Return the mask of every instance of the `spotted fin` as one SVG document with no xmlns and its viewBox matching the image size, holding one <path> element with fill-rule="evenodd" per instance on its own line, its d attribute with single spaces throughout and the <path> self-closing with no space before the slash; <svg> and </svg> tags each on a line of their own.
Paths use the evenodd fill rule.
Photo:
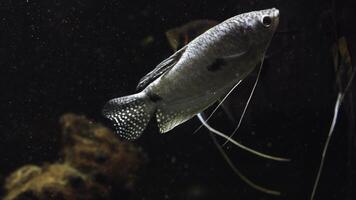
<svg viewBox="0 0 356 200">
<path fill-rule="evenodd" d="M 179 60 L 185 51 L 186 47 L 187 46 L 185 46 L 168 58 L 163 61 L 154 69 L 142 78 L 141 79 L 138 84 L 136 88 L 137 91 L 139 91 L 143 89 L 149 84 L 155 80 L 160 76 L 171 69 Z"/>
<path fill-rule="evenodd" d="M 171 112 L 164 110 L 162 110 L 158 108 L 156 112 L 156 117 L 157 123 L 160 133 L 165 133 L 169 131 L 175 127 L 194 117 L 194 114 L 188 113 L 190 112 L 178 111 L 171 111 Z"/>
<path fill-rule="evenodd" d="M 127 96 L 113 99 L 107 102 L 104 107 L 102 111 L 103 115 L 109 119 L 113 122 L 117 133 L 122 137 L 129 140 L 133 140 L 138 138 L 143 132 L 155 111 L 155 103 L 151 101 L 147 95 L 143 93 L 139 93 Z"/>
</svg>

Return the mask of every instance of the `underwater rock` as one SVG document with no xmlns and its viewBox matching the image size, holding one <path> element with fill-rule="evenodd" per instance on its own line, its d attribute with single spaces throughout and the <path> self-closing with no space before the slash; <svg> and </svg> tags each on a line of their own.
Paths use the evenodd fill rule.
<svg viewBox="0 0 356 200">
<path fill-rule="evenodd" d="M 84 174 L 67 164 L 52 164 L 47 166 L 41 167 L 33 165 L 26 165 L 16 171 L 7 178 L 5 186 L 6 190 L 8 193 L 4 200 L 11 200 L 34 199 L 43 200 L 54 199 L 58 200 L 65 199 L 71 199 L 76 200 L 83 199 L 107 199 L 109 192 L 104 186 L 96 183 Z"/>
<path fill-rule="evenodd" d="M 62 152 L 65 162 L 78 169 L 93 176 L 97 181 L 104 182 L 107 184 L 118 185 L 127 189 L 132 189 L 136 177 L 136 173 L 144 160 L 142 151 L 131 143 L 124 141 L 120 141 L 114 133 L 109 129 L 99 124 L 91 122 L 84 117 L 71 114 L 67 114 L 62 116 L 60 121 L 62 125 L 63 133 L 63 147 Z"/>
<path fill-rule="evenodd" d="M 114 197 L 121 197 L 134 189 L 134 185 L 137 175 L 138 169 L 141 167 L 145 160 L 141 149 L 130 143 L 120 141 L 111 130 L 97 123 L 91 121 L 82 116 L 71 114 L 67 114 L 61 117 L 60 122 L 62 126 L 62 142 L 61 159 L 55 163 L 41 166 L 31 165 L 25 165 L 8 176 L 5 182 L 5 189 L 7 194 L 3 200 L 38 199 L 38 200 L 53 199 L 60 200 L 99 199 L 110 199 Z"/>
<path fill-rule="evenodd" d="M 39 167 L 35 165 L 25 165 L 13 173 L 7 178 L 5 186 L 5 189 L 9 191 L 10 190 L 14 188 L 19 188 L 35 176 L 36 176 L 41 173 L 42 169 Z"/>
</svg>

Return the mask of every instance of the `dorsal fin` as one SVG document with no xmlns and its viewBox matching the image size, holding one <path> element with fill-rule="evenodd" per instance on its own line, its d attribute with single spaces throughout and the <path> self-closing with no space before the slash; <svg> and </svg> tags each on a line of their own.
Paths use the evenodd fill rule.
<svg viewBox="0 0 356 200">
<path fill-rule="evenodd" d="M 185 49 L 188 47 L 186 46 L 185 46 L 179 50 L 172 55 L 168 58 L 163 61 L 158 65 L 157 65 L 155 69 L 154 69 L 142 78 L 141 79 L 138 84 L 136 88 L 137 91 L 144 89 L 146 86 L 155 80 L 160 76 L 171 69 L 179 60 L 185 51 Z"/>
</svg>

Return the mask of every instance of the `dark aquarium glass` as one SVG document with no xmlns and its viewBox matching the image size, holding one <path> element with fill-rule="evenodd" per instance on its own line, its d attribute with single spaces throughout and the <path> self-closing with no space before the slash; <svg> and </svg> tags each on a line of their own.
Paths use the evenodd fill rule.
<svg viewBox="0 0 356 200">
<path fill-rule="evenodd" d="M 184 1 L 62 0 L 1 0 L 0 5 L 0 112 L 0 199 L 12 200 L 27 199 L 122 199 L 145 200 L 156 199 L 189 200 L 202 199 L 291 200 L 310 199 L 321 161 L 322 152 L 334 118 L 335 125 L 328 148 L 314 199 L 331 200 L 356 200 L 356 173 L 355 84 L 352 80 L 356 59 L 356 3 L 352 0 L 235 0 L 218 1 L 198 0 Z M 206 128 L 193 133 L 201 124 L 197 116 L 161 135 L 154 117 L 137 140 L 127 141 L 114 133 L 115 127 L 102 113 L 102 108 L 108 100 L 136 93 L 136 87 L 140 79 L 175 52 L 209 28 L 229 18 L 242 13 L 276 7 L 279 11 L 279 24 L 267 50 L 259 80 L 238 131 L 233 139 L 257 151 L 292 159 L 288 162 L 280 162 L 258 157 L 230 143 L 223 146 L 223 150 L 234 165 L 243 175 L 255 183 L 269 189 L 279 191 L 280 195 L 264 193 L 255 189 L 241 179 L 226 161 Z M 208 122 L 211 126 L 229 135 L 238 123 L 259 72 L 257 66 L 229 96 Z M 226 60 L 219 60 L 209 67 L 211 71 L 218 71 Z M 273 19 L 265 16 L 262 21 L 266 28 L 273 24 Z M 161 96 L 151 95 L 151 101 L 162 101 Z M 218 103 L 204 111 L 207 117 Z M 225 140 L 217 136 L 217 144 L 223 144 Z M 335 119 L 335 106 L 339 102 L 340 106 Z"/>
</svg>

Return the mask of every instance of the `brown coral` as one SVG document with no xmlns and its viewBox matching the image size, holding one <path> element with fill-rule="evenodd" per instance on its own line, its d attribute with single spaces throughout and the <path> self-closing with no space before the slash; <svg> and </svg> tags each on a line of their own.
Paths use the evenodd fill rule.
<svg viewBox="0 0 356 200">
<path fill-rule="evenodd" d="M 68 114 L 63 116 L 60 120 L 63 128 L 63 145 L 64 143 L 63 154 L 64 160 L 74 167 L 92 175 L 96 178 L 111 184 L 124 186 L 127 190 L 131 188 L 135 179 L 135 174 L 142 161 L 142 155 L 140 149 L 139 149 L 130 143 L 121 141 L 118 140 L 116 135 L 109 129 L 99 124 L 93 123 L 82 117 L 71 114 Z"/>
<path fill-rule="evenodd" d="M 40 200 L 57 199 L 57 200 L 64 199 L 71 199 L 75 200 L 88 199 L 88 200 L 95 199 L 106 199 L 109 195 L 107 189 L 101 185 L 94 182 L 84 174 L 69 165 L 63 164 L 52 164 L 41 168 L 33 165 L 26 165 L 19 169 L 11 175 L 8 178 L 5 186 L 8 193 L 4 200 L 36 199 Z"/>
<path fill-rule="evenodd" d="M 7 178 L 5 188 L 7 192 L 5 200 L 36 199 L 40 200 L 49 199 L 69 199 L 73 200 L 88 199 L 109 199 L 116 194 L 112 191 L 126 191 L 132 189 L 138 168 L 141 166 L 143 158 L 140 149 L 129 143 L 118 140 L 114 133 L 100 124 L 91 122 L 83 116 L 79 116 L 72 114 L 67 114 L 62 116 L 60 121 L 62 125 L 63 133 L 63 138 L 62 159 L 56 163 L 42 166 L 30 165 L 26 165 L 14 172 Z"/>
</svg>

